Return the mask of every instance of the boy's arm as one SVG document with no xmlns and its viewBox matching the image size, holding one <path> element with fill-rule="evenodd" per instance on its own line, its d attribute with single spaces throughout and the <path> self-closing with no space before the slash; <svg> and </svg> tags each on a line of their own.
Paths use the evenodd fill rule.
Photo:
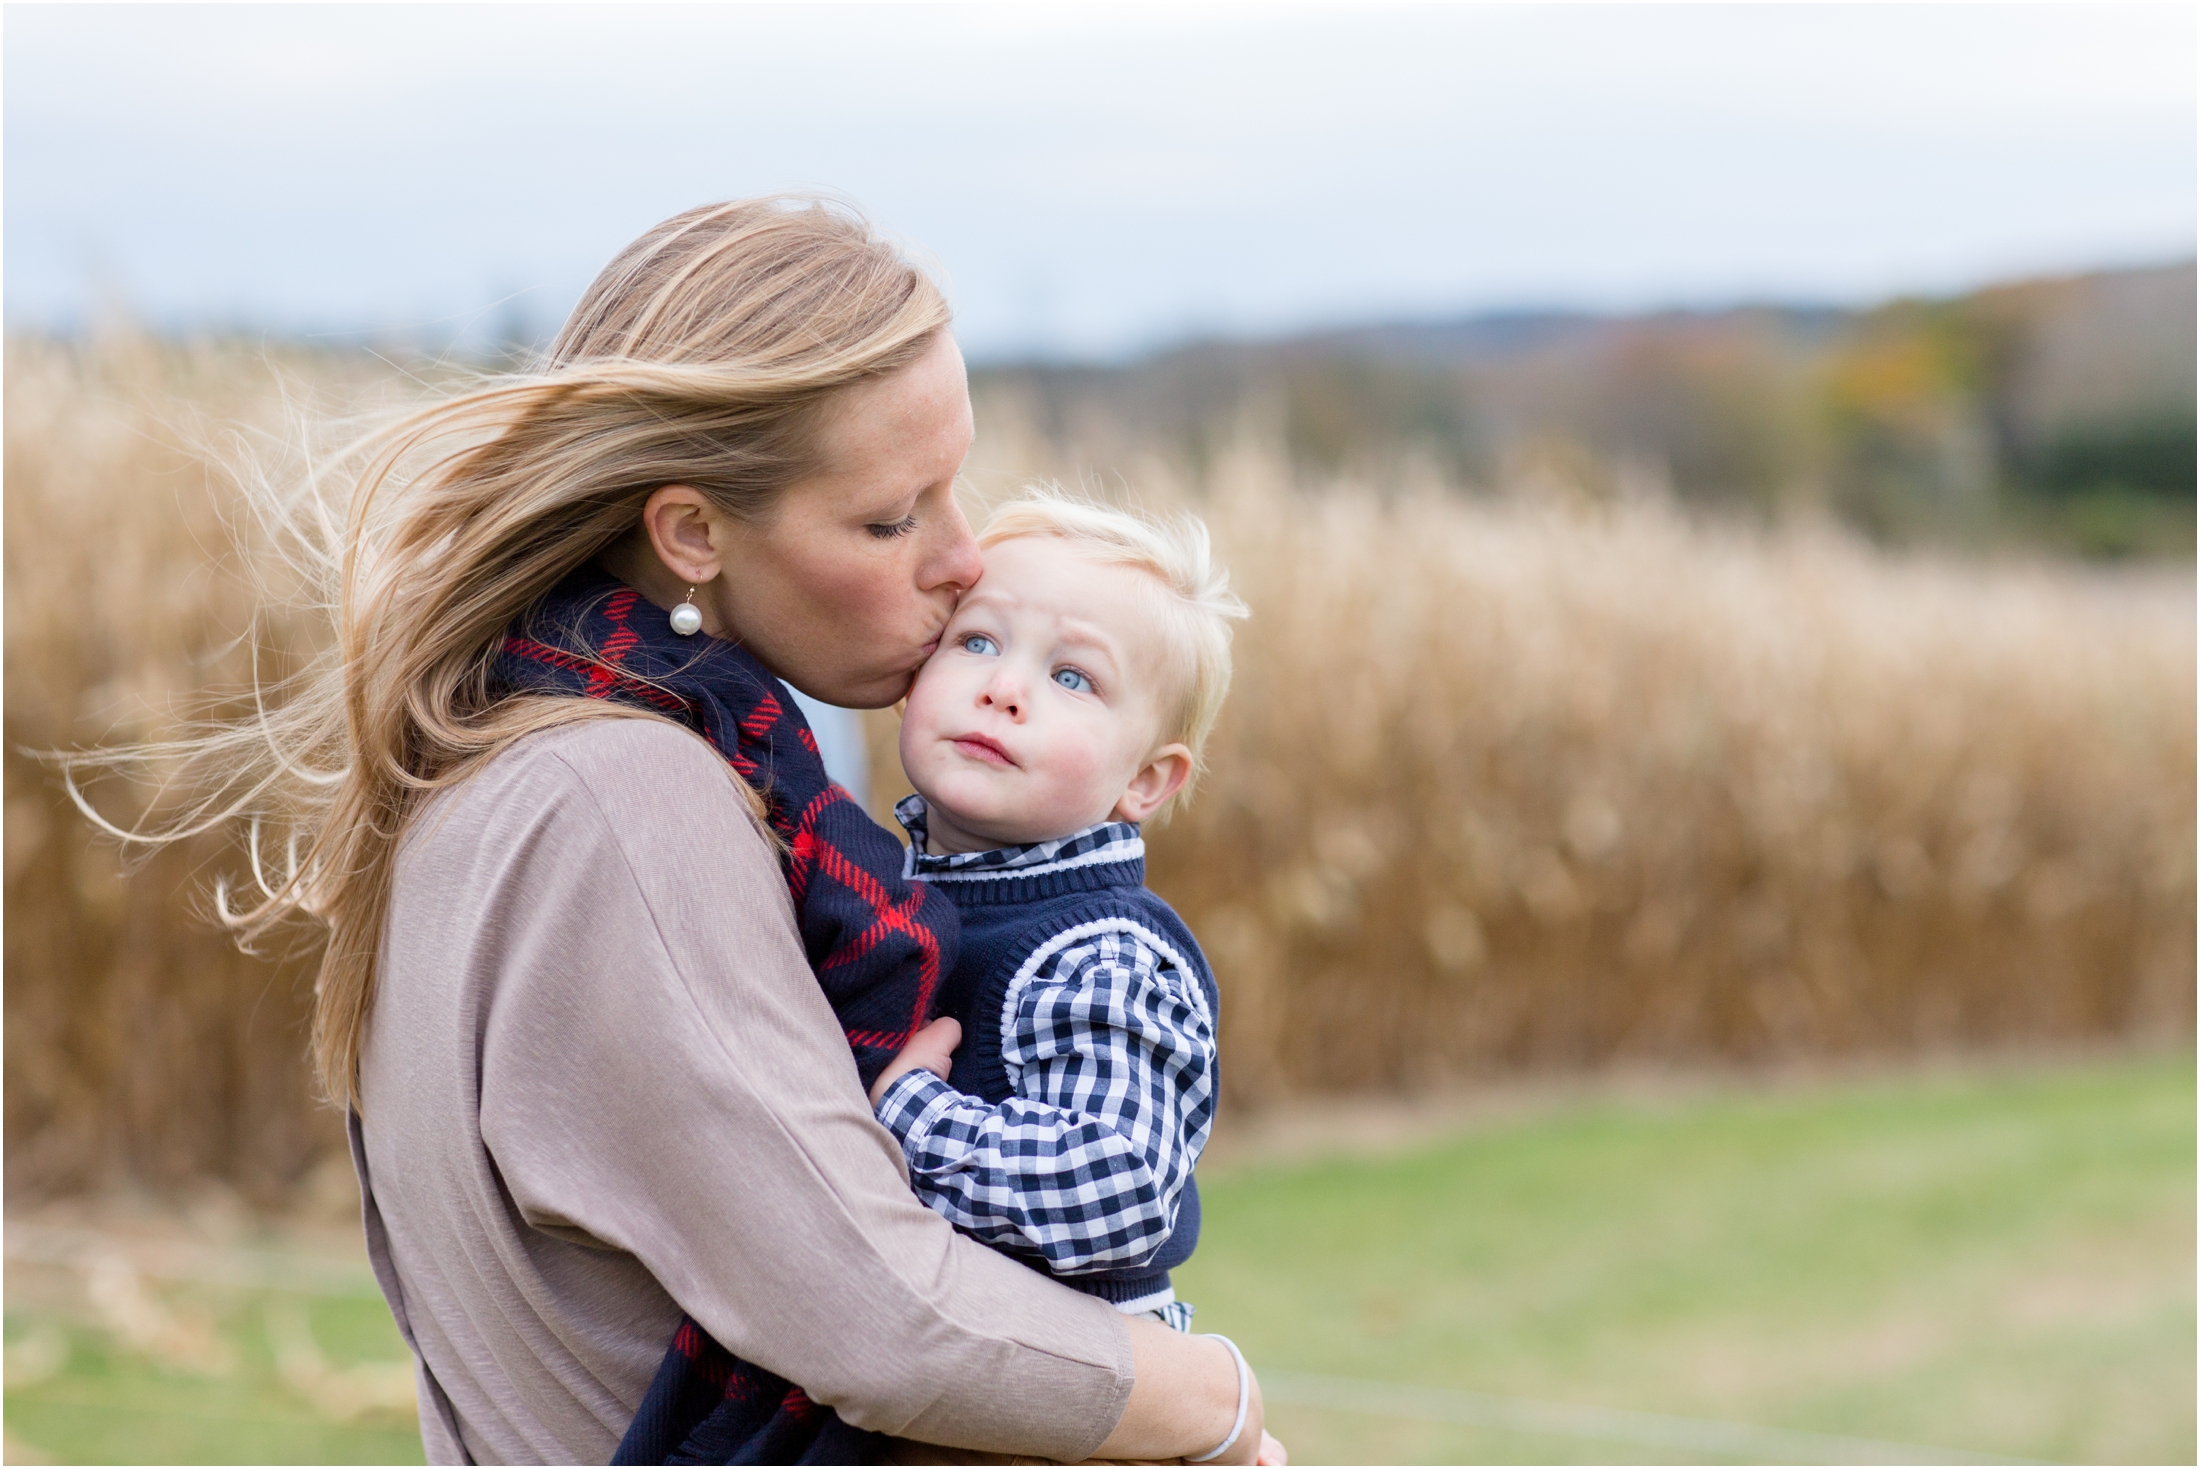
<svg viewBox="0 0 2200 1469">
<path fill-rule="evenodd" d="M 1214 1024 L 1197 979 L 1172 963 L 1158 937 L 1127 918 L 1060 948 L 1008 999 L 1002 1056 L 1017 1096 L 993 1106 L 956 1090 L 928 1070 L 913 1070 L 892 1080 L 877 1097 L 876 1114 L 902 1144 L 917 1195 L 953 1222 L 992 1244 L 1042 1259 L 1057 1275 L 1136 1266 L 1152 1261 L 1173 1232 L 1179 1199 L 1212 1123 L 1216 1050 Z"/>
</svg>

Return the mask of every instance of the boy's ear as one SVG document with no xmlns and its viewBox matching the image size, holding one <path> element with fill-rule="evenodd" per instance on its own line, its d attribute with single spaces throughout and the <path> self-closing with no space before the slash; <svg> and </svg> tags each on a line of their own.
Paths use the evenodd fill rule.
<svg viewBox="0 0 2200 1469">
<path fill-rule="evenodd" d="M 1188 747 L 1180 743 L 1171 743 L 1154 752 L 1147 763 L 1133 778 L 1124 795 L 1111 813 L 1112 818 L 1119 821 L 1142 822 L 1183 787 L 1191 775 L 1192 761 Z"/>
</svg>

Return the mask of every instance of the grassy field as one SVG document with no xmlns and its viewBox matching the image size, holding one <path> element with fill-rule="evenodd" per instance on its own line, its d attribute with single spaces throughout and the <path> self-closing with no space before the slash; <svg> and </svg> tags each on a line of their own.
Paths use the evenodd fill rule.
<svg viewBox="0 0 2200 1469">
<path fill-rule="evenodd" d="M 113 1309 L 72 1310 L 60 1303 L 18 1309 L 12 1261 L 7 1323 L 6 1459 L 12 1463 L 421 1463 L 403 1344 L 379 1295 L 321 1296 L 198 1285 L 146 1292 L 170 1338 L 131 1330 Z M 345 1393 L 345 1386 L 363 1383 L 379 1391 Z"/>
<path fill-rule="evenodd" d="M 1279 1383 L 1279 1398 L 1312 1397 L 1288 1374 L 1317 1373 L 1605 1409 L 1640 1410 L 2045 1461 L 2192 1462 L 2195 1453 L 2194 1082 L 2190 1058 L 1883 1080 L 1642 1104 L 1595 1103 L 1387 1157 L 1257 1169 L 1207 1186 L 1204 1246 L 1179 1279 L 1206 1328 L 1232 1334 Z M 1704 1441 L 1678 1447 L 1597 1436 L 1593 1413 L 1572 1433 L 1521 1434 L 1280 1403 L 1271 1422 L 1301 1462 L 1694 1461 L 1719 1458 Z"/>
<path fill-rule="evenodd" d="M 1179 1280 L 1207 1329 L 1231 1333 L 1271 1380 L 1272 1422 L 1301 1462 L 1569 1462 L 1872 1457 L 1803 1435 L 1841 1435 L 1955 1455 L 2075 1461 L 2192 1462 L 2195 1450 L 2195 1096 L 2192 1057 L 2176 1055 L 1554 1101 L 1376 1155 L 1236 1162 L 1209 1170 L 1204 1247 Z M 11 1260 L 8 1303 L 8 1458 L 78 1461 L 417 1461 L 418 1443 L 387 1391 L 401 1348 L 367 1282 L 349 1296 L 80 1278 Z"/>
</svg>

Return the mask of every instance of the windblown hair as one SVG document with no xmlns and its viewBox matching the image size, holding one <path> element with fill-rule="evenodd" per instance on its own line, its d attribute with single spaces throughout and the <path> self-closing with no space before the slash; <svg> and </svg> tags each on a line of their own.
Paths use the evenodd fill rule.
<svg viewBox="0 0 2200 1469">
<path fill-rule="evenodd" d="M 1141 514 L 1078 498 L 1051 484 L 1037 484 L 993 509 L 977 539 L 981 548 L 1022 537 L 1045 536 L 1063 540 L 1103 562 L 1134 567 L 1152 575 L 1169 663 L 1165 719 L 1158 743 L 1182 742 L 1191 753 L 1191 775 L 1153 817 L 1162 822 L 1189 798 L 1204 770 L 1204 748 L 1228 693 L 1231 676 L 1232 621 L 1248 616 L 1246 604 L 1230 590 L 1227 571 L 1214 561 L 1206 524 L 1186 511 L 1163 517 Z"/>
<path fill-rule="evenodd" d="M 216 908 L 246 945 L 298 919 L 325 930 L 310 1041 L 318 1080 L 334 1104 L 351 1107 L 398 840 L 424 802 L 529 733 L 590 717 L 652 717 L 603 700 L 492 697 L 488 670 L 505 629 L 568 573 L 638 527 L 644 500 L 666 483 L 693 485 L 734 518 L 767 519 L 784 489 L 816 472 L 821 411 L 837 391 L 914 363 L 950 322 L 937 285 L 847 209 L 815 198 L 773 197 L 700 207 L 666 220 L 620 252 L 594 280 L 536 370 L 489 378 L 358 438 L 326 465 L 288 485 L 256 479 L 257 510 L 306 551 L 335 638 L 273 709 L 179 742 L 84 753 L 65 762 L 79 807 L 126 841 L 162 843 L 235 822 L 244 826 L 256 892 L 244 900 L 224 885 Z M 124 831 L 99 817 L 77 787 L 80 773 L 153 766 L 181 809 Z"/>
</svg>

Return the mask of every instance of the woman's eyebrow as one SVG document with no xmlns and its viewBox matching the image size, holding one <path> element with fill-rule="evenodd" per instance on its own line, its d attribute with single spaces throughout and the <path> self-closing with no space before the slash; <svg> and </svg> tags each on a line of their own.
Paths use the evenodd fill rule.
<svg viewBox="0 0 2200 1469">
<path fill-rule="evenodd" d="M 918 494 L 902 494 L 889 497 L 882 494 L 866 501 L 858 513 L 867 520 L 894 519 L 913 512 L 922 495 Z"/>
</svg>

